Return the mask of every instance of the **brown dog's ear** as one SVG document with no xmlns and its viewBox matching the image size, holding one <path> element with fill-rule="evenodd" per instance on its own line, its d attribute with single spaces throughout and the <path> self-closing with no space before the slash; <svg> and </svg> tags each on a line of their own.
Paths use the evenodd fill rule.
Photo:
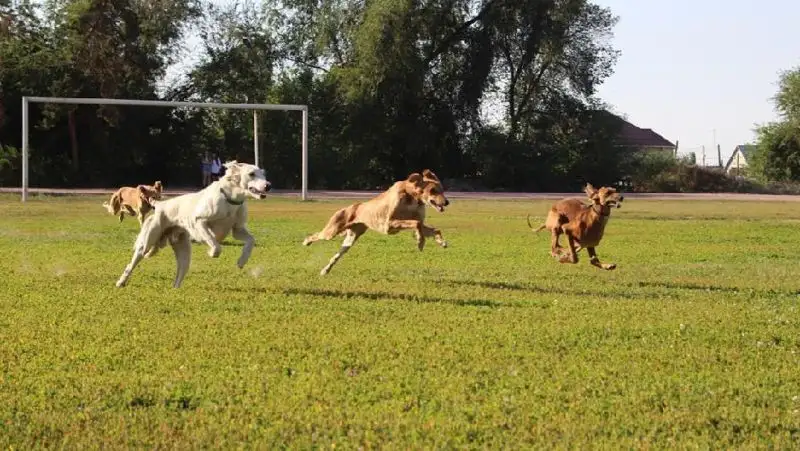
<svg viewBox="0 0 800 451">
<path fill-rule="evenodd" d="M 408 177 L 406 181 L 418 186 L 422 184 L 423 180 L 423 176 L 418 173 L 413 173 L 408 176 Z"/>
<path fill-rule="evenodd" d="M 138 194 L 142 201 L 146 203 L 150 204 L 150 197 L 147 188 L 146 189 L 144 185 L 139 185 L 138 184 L 137 189 Z"/>
<path fill-rule="evenodd" d="M 422 174 L 424 179 L 428 179 L 436 182 L 440 182 L 440 181 L 436 175 L 430 170 L 429 169 L 425 169 Z"/>
<path fill-rule="evenodd" d="M 591 183 L 587 183 L 584 189 L 584 190 L 588 197 L 592 198 L 593 197 L 597 194 L 597 189 L 595 189 Z"/>
</svg>

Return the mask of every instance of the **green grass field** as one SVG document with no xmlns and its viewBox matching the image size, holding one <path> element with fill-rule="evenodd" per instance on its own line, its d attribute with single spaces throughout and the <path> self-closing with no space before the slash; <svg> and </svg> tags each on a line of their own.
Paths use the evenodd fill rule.
<svg viewBox="0 0 800 451">
<path fill-rule="evenodd" d="M 36 198 L 22 205 L 16 196 L 2 196 L 0 204 L 0 445 L 4 448 L 332 448 L 430 449 L 453 448 L 747 448 L 800 448 L 800 203 L 628 200 L 614 212 L 598 252 L 602 261 L 618 263 L 617 271 L 605 272 L 590 266 L 584 251 L 578 265 L 557 264 L 549 255 L 549 236 L 528 231 L 526 213 L 543 219 L 550 202 L 453 201 L 445 215 L 429 210 L 429 223 L 442 229 L 450 247 L 442 250 L 431 239 L 420 253 L 410 233 L 387 237 L 370 232 L 324 278 L 317 275 L 342 240 L 302 247 L 306 234 L 319 230 L 332 212 L 347 201 L 301 202 L 275 198 L 250 203 L 250 228 L 258 243 L 249 264 L 242 272 L 234 266 L 242 246 L 228 237 L 221 258 L 211 260 L 200 245 L 194 245 L 192 266 L 181 290 L 170 288 L 176 265 L 169 249 L 141 264 L 124 290 L 113 286 L 129 259 L 139 224 L 128 217 L 121 225 L 103 210 L 100 198 Z"/>
</svg>

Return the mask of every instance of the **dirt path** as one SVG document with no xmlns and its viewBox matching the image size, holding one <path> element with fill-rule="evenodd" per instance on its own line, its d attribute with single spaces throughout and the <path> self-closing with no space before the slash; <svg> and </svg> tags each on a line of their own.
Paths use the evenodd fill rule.
<svg viewBox="0 0 800 451">
<path fill-rule="evenodd" d="M 800 201 L 800 195 L 741 194 L 737 193 L 626 193 L 625 197 L 634 199 L 673 200 L 738 200 L 761 201 Z M 582 193 L 528 193 L 490 192 L 447 192 L 448 197 L 455 199 L 478 199 L 489 200 L 493 199 L 510 200 L 540 200 L 555 199 L 571 196 L 582 196 Z M 360 199 L 367 198 L 377 195 L 378 191 L 353 191 L 309 190 L 309 199 Z M 43 194 L 56 196 L 61 195 L 110 195 L 115 189 L 105 189 L 29 188 L 29 195 Z M 282 197 L 300 197 L 300 190 L 273 190 L 272 195 Z M 174 196 L 193 191 L 194 189 L 181 189 L 165 190 L 166 196 Z M 20 188 L 0 188 L 0 193 L 22 193 Z"/>
</svg>

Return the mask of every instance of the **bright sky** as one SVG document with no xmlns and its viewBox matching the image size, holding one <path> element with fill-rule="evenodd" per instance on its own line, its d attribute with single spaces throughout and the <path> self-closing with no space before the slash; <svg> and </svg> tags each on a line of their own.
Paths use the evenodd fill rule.
<svg viewBox="0 0 800 451">
<path fill-rule="evenodd" d="M 620 19 L 615 29 L 614 47 L 622 52 L 613 74 L 599 89 L 600 97 L 631 122 L 641 128 L 651 128 L 672 142 L 679 141 L 679 153 L 696 152 L 700 164 L 702 145 L 706 150 L 706 164 L 716 164 L 716 144 L 720 144 L 724 164 L 736 145 L 754 141 L 754 126 L 777 119 L 771 98 L 776 92 L 779 73 L 800 65 L 800 0 L 673 0 L 664 2 L 652 0 L 593 0 L 598 4 L 609 7 Z M 190 53 L 180 66 L 184 67 L 197 59 Z M 231 0 L 213 0 L 221 5 Z"/>
<path fill-rule="evenodd" d="M 780 72 L 800 65 L 800 0 L 673 0 L 666 2 L 650 0 L 595 0 L 597 4 L 609 7 L 620 19 L 615 29 L 614 47 L 622 52 L 614 73 L 599 90 L 600 98 L 614 106 L 614 111 L 625 114 L 630 122 L 642 128 L 651 128 L 672 142 L 679 140 L 679 153 L 695 151 L 700 164 L 700 146 L 705 145 L 707 165 L 716 164 L 716 143 L 721 145 L 724 164 L 736 145 L 754 141 L 754 126 L 778 119 L 771 98 L 776 92 Z"/>
</svg>

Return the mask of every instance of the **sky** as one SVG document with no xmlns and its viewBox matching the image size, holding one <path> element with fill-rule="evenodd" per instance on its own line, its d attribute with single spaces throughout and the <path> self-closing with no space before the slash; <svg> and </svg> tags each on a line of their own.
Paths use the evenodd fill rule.
<svg viewBox="0 0 800 451">
<path fill-rule="evenodd" d="M 613 46 L 621 52 L 613 74 L 598 90 L 598 96 L 635 125 L 652 129 L 673 143 L 678 142 L 680 155 L 695 151 L 698 163 L 702 164 L 701 150 L 704 145 L 707 165 L 717 165 L 716 145 L 720 145 L 724 164 L 737 145 L 754 142 L 754 127 L 779 119 L 771 99 L 776 93 L 780 72 L 800 66 L 800 1 L 784 0 L 593 0 L 598 4 L 609 8 L 620 19 L 614 30 Z M 197 55 L 191 54 L 180 64 L 184 68 L 197 60 Z M 213 0 L 220 5 L 231 0 Z"/>
<path fill-rule="evenodd" d="M 724 164 L 736 145 L 755 141 L 754 127 L 779 119 L 771 99 L 776 93 L 780 72 L 800 65 L 800 1 L 760 0 L 677 0 L 665 1 L 643 0 L 594 0 L 597 4 L 608 7 L 620 18 L 614 31 L 613 46 L 621 52 L 613 74 L 599 89 L 599 96 L 636 126 L 652 129 L 672 142 L 679 141 L 679 154 L 695 151 L 700 164 L 702 145 L 706 150 L 706 165 L 716 165 L 716 144 L 720 144 Z"/>
</svg>

